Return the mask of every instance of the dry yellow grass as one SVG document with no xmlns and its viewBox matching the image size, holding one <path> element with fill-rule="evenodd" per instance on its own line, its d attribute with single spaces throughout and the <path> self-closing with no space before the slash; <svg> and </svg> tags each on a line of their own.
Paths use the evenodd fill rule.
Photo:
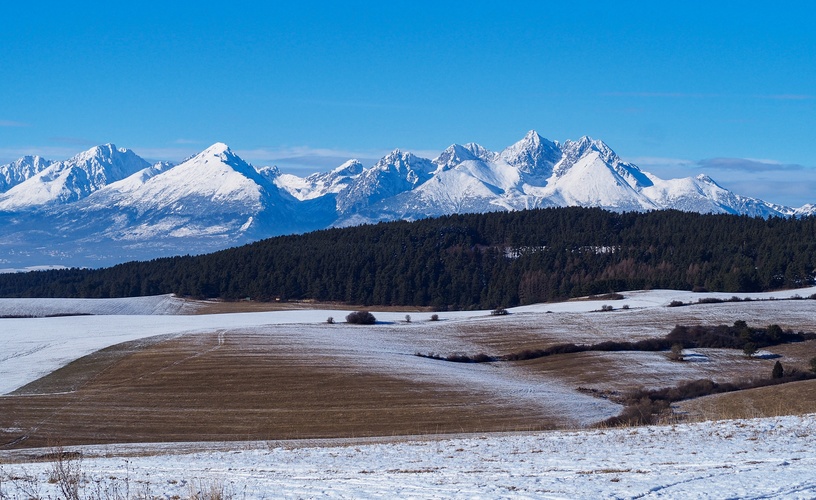
<svg viewBox="0 0 816 500">
<path fill-rule="evenodd" d="M 810 380 L 781 385 L 747 390 L 704 397 L 674 404 L 675 413 L 690 420 L 709 420 L 730 419 L 764 417 L 810 413 L 816 413 L 816 380 Z"/>
</svg>

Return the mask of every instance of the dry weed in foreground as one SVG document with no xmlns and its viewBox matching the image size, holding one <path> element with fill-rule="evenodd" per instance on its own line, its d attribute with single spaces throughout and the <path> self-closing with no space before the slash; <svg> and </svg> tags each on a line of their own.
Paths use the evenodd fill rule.
<svg viewBox="0 0 816 500">
<path fill-rule="evenodd" d="M 79 500 L 80 496 L 79 492 L 80 484 L 83 479 L 82 472 L 81 454 L 77 452 L 70 452 L 65 450 L 61 447 L 57 447 L 49 454 L 54 457 L 54 461 L 51 466 L 48 482 L 52 484 L 57 484 L 64 499 L 69 500 Z"/>
</svg>

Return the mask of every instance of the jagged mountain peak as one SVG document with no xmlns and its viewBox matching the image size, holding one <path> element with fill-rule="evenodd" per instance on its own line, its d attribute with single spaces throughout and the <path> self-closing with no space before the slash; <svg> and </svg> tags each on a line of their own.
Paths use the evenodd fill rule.
<svg viewBox="0 0 816 500">
<path fill-rule="evenodd" d="M 237 158 L 242 162 L 244 161 L 230 149 L 228 145 L 222 142 L 217 142 L 204 150 L 184 161 L 192 161 L 207 160 L 212 158 L 216 158 L 222 161 L 228 162 Z"/>
<path fill-rule="evenodd" d="M 738 213 L 759 216 L 806 216 L 816 212 L 813 206 L 792 209 L 733 194 L 705 175 L 665 181 L 622 160 L 605 142 L 586 136 L 561 143 L 547 140 L 532 129 L 520 140 L 496 154 L 475 143 L 453 144 L 432 161 L 397 148 L 368 168 L 351 159 L 330 171 L 302 178 L 271 167 L 254 168 L 220 141 L 179 163 L 150 165 L 130 151 L 110 144 L 99 145 L 64 161 L 52 162 L 26 157 L 16 162 L 16 171 L 27 164 L 29 178 L 2 192 L 3 173 L 14 169 L 0 165 L 0 211 L 13 212 L 15 219 L 31 226 L 31 248 L 49 248 L 42 235 L 52 233 L 67 241 L 74 237 L 80 246 L 91 241 L 128 242 L 146 250 L 160 240 L 183 252 L 202 249 L 203 241 L 220 248 L 259 238 L 328 227 L 400 219 L 411 219 L 460 213 L 562 206 L 591 206 L 614 210 L 650 210 L 671 208 L 699 212 Z"/>
<path fill-rule="evenodd" d="M 575 141 L 567 140 L 561 145 L 561 149 L 568 160 L 572 162 L 592 152 L 597 152 L 606 163 L 613 164 L 620 163 L 621 161 L 617 154 L 603 141 L 594 139 L 589 136 L 582 136 L 579 140 Z"/>
<path fill-rule="evenodd" d="M 355 159 L 350 159 L 342 164 L 331 171 L 332 174 L 339 175 L 345 175 L 349 176 L 356 175 L 362 172 L 364 168 L 363 164 L 359 160 Z"/>
<path fill-rule="evenodd" d="M 532 174 L 541 177 L 548 177 L 552 172 L 553 166 L 558 162 L 562 155 L 561 149 L 558 144 L 548 140 L 539 135 L 535 130 L 530 130 L 521 140 L 503 150 L 499 155 L 502 160 L 519 169 L 521 173 Z"/>
<path fill-rule="evenodd" d="M 399 149 L 395 149 L 390 153 L 382 158 L 369 170 L 371 171 L 394 172 L 401 177 L 413 173 L 417 175 L 429 174 L 435 170 L 436 166 L 428 159 L 417 157 L 412 153 L 403 151 Z"/>
<path fill-rule="evenodd" d="M 479 156 L 469 147 L 458 144 L 453 144 L 447 148 L 438 156 L 432 160 L 434 164 L 444 167 L 452 167 L 464 161 L 479 159 Z M 481 148 L 481 146 L 471 143 L 472 146 Z"/>
<path fill-rule="evenodd" d="M 36 155 L 26 155 L 8 164 L 0 166 L 0 193 L 4 192 L 34 176 L 52 164 L 53 162 Z"/>
<path fill-rule="evenodd" d="M 0 209 L 7 210 L 28 209 L 74 202 L 83 198 L 109 184 L 123 179 L 151 165 L 128 149 L 118 149 L 112 144 L 104 144 L 86 150 L 65 161 L 54 162 L 34 175 L 0 195 Z"/>
</svg>

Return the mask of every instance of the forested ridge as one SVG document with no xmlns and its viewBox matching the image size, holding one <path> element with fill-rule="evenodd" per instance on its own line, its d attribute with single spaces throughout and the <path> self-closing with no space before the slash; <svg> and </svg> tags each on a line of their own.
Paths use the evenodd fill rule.
<svg viewBox="0 0 816 500">
<path fill-rule="evenodd" d="M 410 222 L 402 221 L 277 237 L 207 255 L 163 258 L 145 262 L 132 262 L 97 270 L 71 269 L 0 275 L 0 295 L 7 297 L 117 297 L 171 293 L 200 298 L 344 301 L 351 304 L 432 306 L 437 309 L 510 306 L 598 293 L 644 288 L 707 289 L 712 291 L 745 292 L 813 285 L 816 267 L 816 218 L 791 219 L 702 214 L 673 211 L 638 213 L 616 213 L 590 208 L 555 208 L 525 211 L 456 215 Z"/>
</svg>

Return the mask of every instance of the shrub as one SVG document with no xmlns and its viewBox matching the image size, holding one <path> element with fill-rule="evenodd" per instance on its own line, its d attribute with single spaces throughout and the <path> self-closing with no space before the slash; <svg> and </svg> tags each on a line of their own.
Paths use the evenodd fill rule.
<svg viewBox="0 0 816 500">
<path fill-rule="evenodd" d="M 499 316 L 508 315 L 509 313 L 506 308 L 500 307 L 499 307 L 493 310 L 492 310 L 490 314 L 494 316 Z"/>
<path fill-rule="evenodd" d="M 677 300 L 672 300 L 668 305 L 668 307 L 678 307 L 683 306 L 686 304 L 684 302 Z"/>
<path fill-rule="evenodd" d="M 406 323 L 410 323 L 411 321 L 411 316 L 407 314 L 406 313 L 405 318 Z"/>
<path fill-rule="evenodd" d="M 439 321 L 439 315 L 437 314 L 432 314 L 430 318 L 430 321 Z"/>
<path fill-rule="evenodd" d="M 329 324 L 334 324 L 334 318 L 330 316 L 329 316 L 326 321 Z"/>
<path fill-rule="evenodd" d="M 669 359 L 673 361 L 680 361 L 680 362 L 684 361 L 683 352 L 682 354 L 683 349 L 683 345 L 679 343 L 672 344 L 671 350 L 669 354 Z"/>
<path fill-rule="evenodd" d="M 772 370 L 772 374 L 771 378 L 776 379 L 781 379 L 784 375 L 784 371 L 783 367 L 779 361 L 776 361 Z"/>
<path fill-rule="evenodd" d="M 812 358 L 811 358 L 809 362 L 810 368 L 811 371 L 815 373 L 816 373 L 816 357 Z"/>
<path fill-rule="evenodd" d="M 602 305 L 601 307 L 601 311 L 606 312 L 612 311 L 614 310 L 613 306 L 609 305 Z"/>
<path fill-rule="evenodd" d="M 375 317 L 370 312 L 366 311 L 356 311 L 351 313 L 346 316 L 346 321 L 349 323 L 354 324 L 371 325 L 375 323 L 376 321 Z"/>
</svg>

